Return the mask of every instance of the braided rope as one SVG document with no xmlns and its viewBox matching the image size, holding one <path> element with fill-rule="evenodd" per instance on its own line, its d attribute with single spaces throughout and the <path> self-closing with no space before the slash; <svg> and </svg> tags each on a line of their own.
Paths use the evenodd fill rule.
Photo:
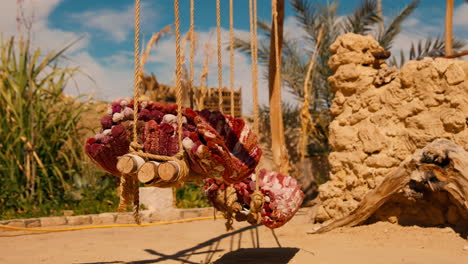
<svg viewBox="0 0 468 264">
<path fill-rule="evenodd" d="M 252 67 L 252 82 L 254 122 L 254 131 L 258 136 L 259 130 L 259 124 L 258 95 L 258 60 L 257 37 L 257 0 L 249 0 L 250 20 L 250 27 Z M 261 211 L 263 207 L 264 203 L 264 197 L 263 193 L 259 190 L 259 175 L 257 174 L 254 180 L 255 184 L 255 191 L 251 194 L 250 211 L 248 218 L 249 223 L 253 224 L 257 224 L 261 222 Z"/>
<path fill-rule="evenodd" d="M 139 88 L 141 84 L 141 77 L 140 73 L 141 69 L 139 63 L 139 46 L 140 24 L 140 0 L 136 0 L 135 11 L 135 69 L 134 104 L 133 140 L 130 144 L 130 153 L 137 155 L 143 158 L 164 161 L 175 161 L 179 166 L 179 176 L 173 184 L 184 181 L 189 176 L 189 169 L 186 161 L 185 160 L 185 154 L 182 143 L 182 127 L 183 123 L 182 114 L 182 63 L 180 43 L 180 27 L 179 4 L 179 0 L 174 0 L 175 24 L 176 50 L 176 102 L 178 106 L 177 113 L 178 136 L 179 152 L 173 156 L 166 156 L 147 153 L 143 152 L 141 144 L 139 144 L 138 139 L 137 122 L 138 124 L 138 107 L 140 99 Z"/>
<path fill-rule="evenodd" d="M 253 108 L 254 119 L 253 121 L 254 127 L 254 131 L 258 136 L 259 130 L 259 123 L 258 118 L 259 120 L 258 97 L 258 73 L 257 40 L 257 0 L 249 0 L 250 29 L 250 38 L 252 66 L 252 88 Z"/>
<path fill-rule="evenodd" d="M 233 116 L 233 118 L 235 114 L 234 111 L 234 40 L 233 33 L 234 29 L 233 8 L 233 0 L 230 0 L 230 27 L 229 31 L 230 45 L 230 86 L 231 94 L 230 92 L 231 108 L 231 116 Z"/>
<path fill-rule="evenodd" d="M 134 107 L 133 124 L 133 135 L 131 144 L 135 145 L 138 150 L 142 148 L 138 144 L 137 126 L 138 118 L 138 107 L 140 95 L 140 88 L 142 80 L 140 73 L 141 69 L 140 60 L 140 49 L 139 45 L 140 29 L 140 0 L 135 0 L 135 30 L 134 49 L 135 47 L 134 56 Z M 133 200 L 133 215 L 136 223 L 140 225 L 139 208 L 139 187 L 136 178 L 129 174 L 123 174 L 121 178 L 120 187 L 120 192 L 119 211 L 124 211 L 130 200 Z"/>
<path fill-rule="evenodd" d="M 140 96 L 140 87 L 141 83 L 140 68 L 140 62 L 139 64 L 140 56 L 139 46 L 140 26 L 140 0 L 135 0 L 135 25 L 134 56 L 134 92 L 133 90 L 134 96 L 134 109 L 133 136 L 133 140 L 132 142 L 134 145 L 138 143 L 137 125 L 138 119 L 138 107 Z M 141 150 L 141 145 L 140 148 Z"/>
<path fill-rule="evenodd" d="M 221 28 L 220 7 L 220 0 L 216 0 L 216 8 L 217 28 L 217 46 L 218 66 L 218 91 L 219 107 L 219 111 L 223 112 L 223 107 L 222 86 L 222 68 L 221 47 Z"/>
<path fill-rule="evenodd" d="M 183 154 L 182 137 L 182 65 L 182 61 L 180 47 L 180 23 L 179 4 L 179 0 L 174 0 L 175 22 L 175 26 L 176 48 L 176 102 L 178 106 L 178 111 L 177 115 L 178 127 L 179 151 L 180 156 Z"/>
<path fill-rule="evenodd" d="M 306 152 L 307 140 L 308 135 L 308 131 L 314 131 L 315 129 L 314 122 L 309 110 L 310 100 L 310 89 L 308 84 L 310 80 L 312 87 L 313 85 L 313 81 L 315 73 L 315 63 L 318 52 L 318 48 L 321 43 L 323 35 L 323 28 L 320 27 L 317 40 L 315 47 L 314 53 L 313 53 L 305 79 L 303 87 L 304 93 L 304 100 L 302 105 L 300 114 L 301 118 L 301 161 L 304 161 Z"/>
<path fill-rule="evenodd" d="M 194 26 L 194 0 L 190 0 L 190 67 L 190 75 L 189 77 L 190 81 L 189 88 L 190 86 L 191 102 L 191 106 L 193 101 L 194 85 L 193 87 L 194 79 L 194 59 L 195 47 Z"/>
</svg>

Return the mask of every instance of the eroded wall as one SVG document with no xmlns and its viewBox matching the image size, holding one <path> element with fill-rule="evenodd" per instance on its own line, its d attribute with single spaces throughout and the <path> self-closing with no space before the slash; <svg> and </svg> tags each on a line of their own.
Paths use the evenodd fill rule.
<svg viewBox="0 0 468 264">
<path fill-rule="evenodd" d="M 468 109 L 468 61 L 438 58 L 427 58 L 421 61 L 409 61 L 401 69 L 391 68 L 386 65 L 382 56 L 384 51 L 371 36 L 363 36 L 350 33 L 339 37 L 330 48 L 333 54 L 329 62 L 330 67 L 336 73 L 328 79 L 336 93 L 331 108 L 333 119 L 330 125 L 329 139 L 333 152 L 329 155 L 330 171 L 330 181 L 320 186 L 319 191 L 320 204 L 315 217 L 315 222 L 321 222 L 342 217 L 354 209 L 365 194 L 381 182 L 384 176 L 414 152 L 437 138 L 448 138 L 468 151 L 468 131 L 467 127 Z"/>
</svg>

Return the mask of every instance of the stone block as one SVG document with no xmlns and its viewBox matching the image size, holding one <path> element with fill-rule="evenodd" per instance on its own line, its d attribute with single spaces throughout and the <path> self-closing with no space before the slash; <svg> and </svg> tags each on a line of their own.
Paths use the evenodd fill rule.
<svg viewBox="0 0 468 264">
<path fill-rule="evenodd" d="M 202 208 L 198 209 L 200 210 L 200 217 L 212 217 L 214 214 L 214 208 L 212 207 L 208 207 L 206 208 Z"/>
<path fill-rule="evenodd" d="M 135 224 L 135 221 L 132 213 L 118 213 L 115 222 L 115 224 Z"/>
<path fill-rule="evenodd" d="M 41 227 L 55 226 L 66 225 L 67 223 L 66 217 L 44 217 L 40 218 Z"/>
<path fill-rule="evenodd" d="M 195 218 L 200 217 L 200 209 L 194 208 L 196 209 L 185 209 L 181 212 L 181 216 L 183 219 L 190 218 Z"/>
<path fill-rule="evenodd" d="M 151 218 L 152 212 L 148 210 L 143 210 L 145 211 L 140 211 L 140 217 L 141 223 L 150 223 L 152 222 Z"/>
<path fill-rule="evenodd" d="M 69 225 L 87 225 L 91 224 L 91 217 L 88 215 L 82 215 L 80 216 L 72 216 L 66 217 L 67 221 Z"/>
<path fill-rule="evenodd" d="M 28 219 L 24 220 L 25 226 L 28 228 L 32 228 L 41 227 L 41 223 L 39 219 L 37 218 L 35 219 Z"/>
<path fill-rule="evenodd" d="M 139 198 L 140 204 L 144 206 L 147 210 L 152 211 L 164 210 L 168 210 L 173 208 L 173 202 L 174 204 L 172 188 L 168 188 L 146 187 L 141 187 L 139 190 Z"/>
<path fill-rule="evenodd" d="M 114 224 L 116 216 L 116 214 L 112 213 L 102 213 L 104 214 L 92 215 L 91 214 L 91 218 L 92 224 L 97 225 L 101 225 Z"/>
<path fill-rule="evenodd" d="M 6 224 L 7 226 L 14 227 L 20 227 L 22 228 L 26 227 L 25 222 L 24 220 L 11 220 L 13 221 L 8 221 L 8 224 Z"/>
<path fill-rule="evenodd" d="M 152 222 L 170 221 L 177 220 L 182 218 L 182 214 L 183 209 L 171 209 L 173 210 L 155 211 L 151 212 L 151 216 L 150 217 Z"/>
</svg>

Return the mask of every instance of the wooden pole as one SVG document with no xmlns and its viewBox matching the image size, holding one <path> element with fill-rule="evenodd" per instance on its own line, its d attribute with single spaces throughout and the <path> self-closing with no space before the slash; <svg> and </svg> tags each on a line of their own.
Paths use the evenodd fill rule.
<svg viewBox="0 0 468 264">
<path fill-rule="evenodd" d="M 270 110 L 270 126 L 272 138 L 272 145 L 273 161 L 275 165 L 275 169 L 280 172 L 287 174 L 289 171 L 289 162 L 286 149 L 285 144 L 281 99 L 281 70 L 277 69 L 276 65 L 281 65 L 281 60 L 283 35 L 284 13 L 284 0 L 272 0 L 272 5 L 276 4 L 277 14 L 272 14 L 272 29 L 270 42 L 269 73 L 269 88 Z M 278 57 L 276 52 L 280 55 Z"/>
<path fill-rule="evenodd" d="M 377 0 L 377 13 L 380 19 L 379 24 L 379 30 L 383 35 L 384 27 L 383 13 L 382 4 L 382 0 Z"/>
<path fill-rule="evenodd" d="M 445 32 L 445 55 L 448 56 L 452 55 L 452 32 L 453 16 L 454 0 L 446 0 L 446 11 Z"/>
</svg>

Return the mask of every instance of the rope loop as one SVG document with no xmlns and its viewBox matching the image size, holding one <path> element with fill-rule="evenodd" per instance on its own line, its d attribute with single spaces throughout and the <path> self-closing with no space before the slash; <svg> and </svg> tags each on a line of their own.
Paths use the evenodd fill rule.
<svg viewBox="0 0 468 264">
<path fill-rule="evenodd" d="M 130 152 L 137 152 L 137 153 L 141 151 L 143 149 L 141 145 L 142 144 L 140 144 L 137 142 L 132 141 L 130 144 L 129 148 L 130 150 Z"/>
<path fill-rule="evenodd" d="M 261 211 L 263 207 L 264 203 L 264 195 L 259 190 L 255 190 L 252 194 L 251 196 L 250 209 L 249 215 L 247 217 L 247 221 L 251 224 L 259 224 L 261 221 Z"/>
</svg>

